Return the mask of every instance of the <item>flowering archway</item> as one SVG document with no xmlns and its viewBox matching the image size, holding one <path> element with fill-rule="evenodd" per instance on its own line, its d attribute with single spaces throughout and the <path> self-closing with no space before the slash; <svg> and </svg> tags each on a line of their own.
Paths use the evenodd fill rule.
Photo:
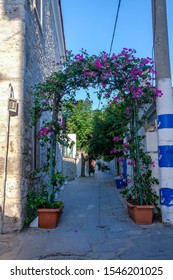
<svg viewBox="0 0 173 280">
<path fill-rule="evenodd" d="M 76 91 L 82 88 L 88 91 L 89 87 L 93 87 L 99 99 L 104 98 L 108 99 L 109 103 L 113 102 L 120 106 L 123 102 L 124 113 L 132 127 L 135 148 L 134 156 L 137 175 L 137 184 L 140 184 L 140 177 L 141 177 L 139 165 L 140 158 L 139 149 L 139 143 L 138 130 L 143 118 L 139 117 L 139 111 L 147 109 L 147 104 L 151 104 L 156 97 L 163 95 L 160 91 L 156 89 L 153 83 L 155 73 L 152 59 L 148 58 L 141 58 L 135 57 L 135 51 L 131 49 L 123 49 L 121 53 L 110 56 L 105 52 L 101 52 L 98 56 L 94 55 L 91 56 L 83 49 L 80 54 L 75 55 L 70 51 L 66 51 L 66 58 L 64 58 L 64 62 L 60 63 L 60 70 L 50 75 L 45 82 L 41 83 L 36 86 L 36 90 L 34 94 L 34 106 L 32 112 L 32 117 L 34 122 L 44 114 L 51 113 L 52 117 L 52 121 L 44 121 L 38 136 L 43 146 L 46 142 L 51 143 L 51 147 L 49 157 L 50 162 L 49 166 L 50 178 L 50 185 L 51 183 L 55 165 L 56 141 L 63 143 L 68 140 L 63 121 L 59 114 L 64 103 L 70 100 L 74 103 Z M 128 154 L 127 148 L 124 153 Z M 112 151 L 116 153 L 117 149 Z M 115 142 L 119 139 L 116 137 Z M 118 147 L 118 152 L 121 150 Z M 121 138 L 123 136 L 117 135 Z M 123 135 L 125 138 L 127 135 Z"/>
</svg>

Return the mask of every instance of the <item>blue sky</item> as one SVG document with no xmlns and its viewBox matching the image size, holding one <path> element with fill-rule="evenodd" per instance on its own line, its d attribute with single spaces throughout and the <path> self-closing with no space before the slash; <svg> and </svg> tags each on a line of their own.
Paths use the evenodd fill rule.
<svg viewBox="0 0 173 280">
<path fill-rule="evenodd" d="M 98 55 L 101 51 L 105 51 L 109 53 L 118 3 L 118 0 L 61 0 L 66 43 L 66 48 L 73 51 L 73 53 L 78 53 L 83 48 L 87 50 L 90 55 L 94 54 Z M 116 53 L 120 52 L 124 47 L 136 49 L 138 57 L 152 57 L 152 48 L 153 44 L 152 39 L 152 21 L 151 0 L 122 0 L 121 3 L 112 51 Z M 173 0 L 167 0 L 167 14 L 169 38 L 170 58 L 171 68 L 173 76 L 173 19 L 172 15 L 173 7 Z M 92 96 L 95 109 L 98 105 L 97 98 Z M 81 90 L 81 99 L 85 97 Z"/>
</svg>

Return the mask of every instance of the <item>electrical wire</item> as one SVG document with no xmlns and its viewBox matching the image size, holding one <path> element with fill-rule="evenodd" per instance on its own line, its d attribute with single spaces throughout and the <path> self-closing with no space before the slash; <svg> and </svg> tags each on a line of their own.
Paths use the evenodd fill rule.
<svg viewBox="0 0 173 280">
<path fill-rule="evenodd" d="M 117 11 L 115 21 L 113 32 L 111 43 L 110 47 L 109 56 L 111 55 L 113 43 L 114 41 L 115 33 L 117 25 L 119 13 L 120 8 L 121 4 L 121 0 L 119 0 L 118 7 L 117 6 Z"/>
<path fill-rule="evenodd" d="M 119 13 L 120 8 L 121 4 L 121 0 L 119 0 L 116 14 L 115 22 L 113 32 L 111 43 L 110 47 L 109 56 L 111 55 L 113 43 L 114 41 L 115 33 L 117 25 Z M 101 103 L 102 95 L 101 93 L 101 97 L 98 105 L 98 110 L 99 108 Z"/>
</svg>

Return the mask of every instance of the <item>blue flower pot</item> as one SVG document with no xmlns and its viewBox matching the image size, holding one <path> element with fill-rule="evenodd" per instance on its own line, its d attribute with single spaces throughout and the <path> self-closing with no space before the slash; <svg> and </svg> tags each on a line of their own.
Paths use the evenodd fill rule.
<svg viewBox="0 0 173 280">
<path fill-rule="evenodd" d="M 116 185 L 118 189 L 124 188 L 125 186 L 123 179 L 116 179 Z"/>
</svg>

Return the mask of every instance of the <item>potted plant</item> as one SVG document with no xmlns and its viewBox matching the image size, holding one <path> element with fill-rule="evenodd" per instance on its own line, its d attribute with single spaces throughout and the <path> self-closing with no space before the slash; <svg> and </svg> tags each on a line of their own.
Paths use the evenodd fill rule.
<svg viewBox="0 0 173 280">
<path fill-rule="evenodd" d="M 142 118 L 138 119 L 135 109 L 135 119 L 134 116 L 134 112 L 132 112 L 132 120 L 129 119 L 126 127 L 126 131 L 124 132 L 126 136 L 124 141 L 122 143 L 123 136 L 114 136 L 114 144 L 115 142 L 114 152 L 117 156 L 119 162 L 123 162 L 125 160 L 129 170 L 132 176 L 127 176 L 126 183 L 126 188 L 123 190 L 121 192 L 126 201 L 128 212 L 131 218 L 138 224 L 148 224 L 152 223 L 153 217 L 153 210 L 160 211 L 157 203 L 159 198 L 153 188 L 153 186 L 159 184 L 158 179 L 153 176 L 151 167 L 155 166 L 150 156 L 145 152 L 144 147 L 144 140 L 145 136 L 138 135 L 138 131 L 142 123 Z M 128 124 L 131 122 L 130 126 Z"/>
<path fill-rule="evenodd" d="M 37 189 L 28 193 L 27 198 L 26 210 L 26 214 L 24 222 L 27 226 L 38 216 L 38 226 L 42 228 L 54 228 L 57 226 L 60 219 L 61 214 L 64 207 L 64 203 L 63 202 L 56 199 L 56 194 L 59 189 L 67 178 L 63 173 L 54 173 L 56 174 L 52 174 L 51 187 L 51 194 L 50 191 L 50 184 L 48 183 L 37 186 Z M 38 169 L 31 173 L 31 178 L 33 179 L 38 177 L 44 169 L 43 170 L 39 169 Z"/>
<path fill-rule="evenodd" d="M 157 184 L 159 183 L 157 179 L 158 178 L 152 177 L 152 172 L 151 170 L 147 170 L 146 172 L 141 175 L 141 184 L 139 187 L 139 183 L 134 177 L 133 184 L 132 183 L 130 187 L 128 187 L 121 191 L 121 193 L 125 200 L 127 207 L 129 215 L 137 224 L 151 224 L 153 220 L 153 211 L 160 212 L 160 210 L 158 206 L 158 200 L 159 198 L 155 191 L 151 188 L 153 184 Z"/>
<path fill-rule="evenodd" d="M 159 197 L 154 190 L 154 186 L 159 185 L 158 179 L 152 175 L 152 168 L 154 164 L 151 157 L 146 152 L 144 147 L 145 135 L 139 132 L 144 125 L 146 121 L 147 109 L 146 111 L 147 104 L 152 101 L 152 96 L 148 95 L 146 91 L 141 89 L 139 83 L 138 88 L 140 88 L 141 93 L 134 98 L 133 90 L 135 91 L 134 87 L 127 97 L 117 103 L 117 108 L 119 108 L 119 118 L 120 120 L 119 127 L 117 127 L 116 134 L 113 139 L 114 141 L 114 147 L 111 153 L 116 155 L 118 163 L 125 161 L 131 177 L 125 174 L 126 180 L 125 184 L 126 188 L 120 192 L 126 201 L 128 212 L 131 218 L 138 224 L 150 224 L 153 220 L 153 211 L 159 212 L 158 201 Z M 121 128 L 123 123 L 123 129 Z"/>
<path fill-rule="evenodd" d="M 54 197 L 52 196 L 50 202 L 48 199 L 48 192 L 46 191 L 46 187 L 47 186 L 43 185 L 40 191 L 32 191 L 28 193 L 27 200 L 26 212 L 25 225 L 29 225 L 36 217 L 38 213 L 38 223 L 39 227 L 44 228 L 55 228 L 58 224 L 64 205 L 62 201 L 54 201 Z"/>
<path fill-rule="evenodd" d="M 64 205 L 62 201 L 52 202 L 48 202 L 46 199 L 43 203 L 38 206 L 38 211 L 37 209 L 38 215 L 38 226 L 41 228 L 47 228 L 51 229 L 52 228 L 56 228 L 59 222 L 61 216 L 62 210 L 64 207 Z"/>
<path fill-rule="evenodd" d="M 121 192 L 126 201 L 128 212 L 131 218 L 138 224 L 148 224 L 152 223 L 153 217 L 153 210 L 159 211 L 158 205 L 157 203 L 159 198 L 153 188 L 153 186 L 159 184 L 158 179 L 153 176 L 151 167 L 154 165 L 151 158 L 145 151 L 143 146 L 145 136 L 138 135 L 138 131 L 136 127 L 132 125 L 128 126 L 127 124 L 126 131 L 126 136 L 124 141 L 122 143 L 122 137 L 114 136 L 114 144 L 115 142 L 114 153 L 119 156 L 121 152 L 121 157 L 117 157 L 119 162 L 123 162 L 126 158 L 126 163 L 131 176 L 126 175 L 127 179 L 125 180 L 126 188 L 123 190 Z M 140 119 L 140 124 L 142 123 L 142 119 Z M 136 117 L 136 124 L 138 119 Z"/>
<path fill-rule="evenodd" d="M 55 196 L 57 192 L 61 187 L 62 189 L 63 184 L 67 178 L 63 173 L 58 173 L 58 172 L 52 174 L 52 192 L 49 199 L 49 195 L 47 191 L 43 193 L 42 193 L 40 201 L 39 200 L 39 195 L 37 198 L 38 202 L 39 201 L 38 205 L 37 206 L 38 220 L 38 224 L 40 228 L 56 228 L 58 224 L 64 207 L 64 203 L 61 201 L 56 201 Z"/>
<path fill-rule="evenodd" d="M 62 210 L 64 206 L 62 201 L 55 201 L 55 194 L 57 190 L 62 186 L 65 181 L 67 177 L 63 174 L 57 171 L 57 162 L 56 164 L 57 157 L 58 145 L 70 146 L 69 141 L 68 133 L 66 128 L 65 123 L 62 117 L 62 107 L 63 101 L 67 103 L 68 95 L 65 100 L 63 100 L 64 94 L 61 83 L 58 86 L 58 75 L 62 75 L 61 71 L 58 72 L 53 74 L 45 80 L 45 82 L 37 84 L 35 88 L 34 97 L 33 107 L 31 111 L 32 125 L 36 127 L 37 121 L 41 119 L 41 124 L 42 124 L 37 136 L 44 151 L 44 165 L 41 170 L 43 174 L 42 179 L 44 183 L 44 177 L 46 184 L 46 189 L 44 193 L 37 192 L 33 195 L 35 195 L 35 210 L 37 207 L 38 215 L 38 223 L 39 227 L 43 228 L 53 228 L 57 226 Z"/>
</svg>

